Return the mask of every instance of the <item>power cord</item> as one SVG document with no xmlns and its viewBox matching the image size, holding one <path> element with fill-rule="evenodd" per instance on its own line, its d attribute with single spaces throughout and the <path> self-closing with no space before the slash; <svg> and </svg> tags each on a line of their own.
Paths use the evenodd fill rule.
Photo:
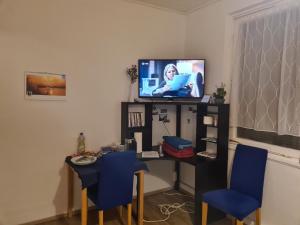
<svg viewBox="0 0 300 225">
<path fill-rule="evenodd" d="M 159 204 L 158 206 L 162 215 L 167 216 L 163 219 L 157 220 L 148 220 L 144 219 L 143 221 L 149 223 L 165 222 L 166 221 L 170 218 L 170 216 L 178 210 L 182 211 L 183 212 L 190 213 L 190 214 L 194 213 L 193 210 L 194 206 L 194 202 L 190 201 L 185 201 L 187 202 L 180 203 L 174 202 L 176 203 L 168 204 Z M 165 195 L 174 196 L 176 195 L 181 196 L 187 196 L 192 198 L 192 196 L 182 194 L 178 193 L 164 193 Z"/>
<path fill-rule="evenodd" d="M 167 192 L 163 193 L 164 195 L 173 196 L 184 196 L 192 198 L 194 198 L 190 195 L 184 194 L 176 192 L 172 193 L 168 193 Z"/>
<path fill-rule="evenodd" d="M 167 132 L 170 137 L 170 133 L 165 123 L 165 121 L 162 121 L 163 124 L 165 129 Z"/>
</svg>

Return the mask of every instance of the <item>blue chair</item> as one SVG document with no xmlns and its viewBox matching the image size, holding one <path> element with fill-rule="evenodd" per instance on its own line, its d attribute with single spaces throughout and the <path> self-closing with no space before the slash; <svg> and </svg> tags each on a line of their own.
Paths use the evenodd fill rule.
<svg viewBox="0 0 300 225">
<path fill-rule="evenodd" d="M 230 188 L 212 191 L 203 194 L 202 205 L 202 225 L 207 225 L 207 217 L 208 205 L 218 209 L 232 216 L 237 219 L 237 225 L 243 225 L 243 219 L 256 210 L 256 225 L 261 225 L 261 215 L 260 210 L 262 203 L 263 190 L 265 170 L 266 162 L 268 153 L 267 150 L 239 144 L 236 149 L 233 164 L 231 177 Z"/>
<path fill-rule="evenodd" d="M 129 151 L 125 152 L 118 152 L 110 153 L 105 155 L 101 158 L 99 179 L 99 183 L 87 189 L 88 198 L 95 204 L 97 210 L 99 210 L 99 224 L 103 225 L 103 211 L 109 209 L 119 206 L 127 205 L 128 219 L 128 225 L 131 225 L 132 202 L 133 190 L 134 164 L 136 160 L 136 156 L 135 152 Z"/>
</svg>

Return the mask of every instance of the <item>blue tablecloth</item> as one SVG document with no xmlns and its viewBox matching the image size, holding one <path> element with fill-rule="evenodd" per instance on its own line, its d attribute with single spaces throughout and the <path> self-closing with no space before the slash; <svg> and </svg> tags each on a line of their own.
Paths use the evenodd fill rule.
<svg viewBox="0 0 300 225">
<path fill-rule="evenodd" d="M 74 169 L 74 170 L 78 175 L 82 183 L 82 188 L 90 187 L 98 182 L 98 174 L 100 173 L 100 169 L 101 158 L 98 158 L 96 162 L 90 165 L 79 166 L 72 163 L 71 160 L 71 158 L 73 157 L 69 156 L 67 157 L 66 157 L 65 161 L 68 165 Z M 134 165 L 134 171 L 144 170 L 149 171 L 147 166 L 146 163 L 141 161 L 137 159 Z"/>
</svg>

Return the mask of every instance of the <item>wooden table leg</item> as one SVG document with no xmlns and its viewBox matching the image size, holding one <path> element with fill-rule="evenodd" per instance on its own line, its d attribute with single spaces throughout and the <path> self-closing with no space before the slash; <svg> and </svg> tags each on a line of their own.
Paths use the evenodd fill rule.
<svg viewBox="0 0 300 225">
<path fill-rule="evenodd" d="M 87 188 L 83 188 L 85 189 L 82 189 L 81 198 L 82 202 L 81 211 L 81 225 L 87 225 L 87 219 L 88 207 L 87 192 Z"/>
<path fill-rule="evenodd" d="M 137 172 L 138 182 L 138 194 L 137 198 L 138 200 L 138 225 L 143 225 L 144 211 L 144 171 L 139 171 Z"/>
<path fill-rule="evenodd" d="M 67 215 L 69 218 L 72 217 L 73 213 L 73 202 L 74 186 L 74 173 L 71 167 L 69 166 L 67 166 L 68 170 L 67 174 L 68 178 L 68 202 L 67 211 Z"/>
</svg>

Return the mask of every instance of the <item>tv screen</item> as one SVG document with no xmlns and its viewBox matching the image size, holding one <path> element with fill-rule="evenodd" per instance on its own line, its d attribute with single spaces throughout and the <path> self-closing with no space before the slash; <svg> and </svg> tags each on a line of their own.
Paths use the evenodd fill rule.
<svg viewBox="0 0 300 225">
<path fill-rule="evenodd" d="M 203 97 L 204 93 L 205 73 L 205 60 L 201 59 L 177 59 L 173 60 L 159 59 L 142 59 L 138 61 L 139 81 L 139 97 L 142 98 L 199 98 Z"/>
</svg>

